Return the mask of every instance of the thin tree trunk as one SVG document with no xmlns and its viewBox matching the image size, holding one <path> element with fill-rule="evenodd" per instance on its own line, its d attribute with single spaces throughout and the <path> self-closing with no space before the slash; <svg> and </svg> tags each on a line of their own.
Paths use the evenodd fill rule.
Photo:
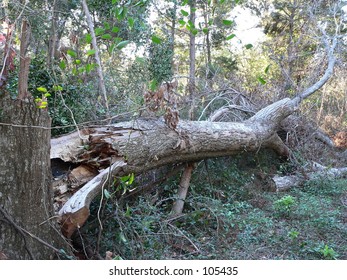
<svg viewBox="0 0 347 280">
<path fill-rule="evenodd" d="M 175 44 L 175 36 L 176 22 L 177 18 L 176 14 L 177 8 L 177 4 L 175 0 L 174 2 L 174 6 L 172 12 L 172 17 L 171 34 L 171 46 L 172 54 L 174 54 Z M 174 73 L 175 69 L 174 70 L 175 66 L 173 57 L 172 56 L 171 67 L 172 73 Z"/>
<path fill-rule="evenodd" d="M 47 64 L 49 68 L 51 68 L 54 60 L 57 47 L 57 20 L 56 7 L 57 1 L 55 0 L 53 2 L 51 14 L 52 17 L 51 22 L 50 39 L 49 37 L 48 47 Z"/>
<path fill-rule="evenodd" d="M 184 203 L 187 195 L 190 182 L 192 173 L 194 168 L 194 164 L 190 163 L 189 163 L 186 168 L 185 168 L 181 178 L 179 186 L 177 195 L 178 197 L 173 206 L 172 211 L 174 215 L 178 215 L 182 213 L 184 207 Z"/>
<path fill-rule="evenodd" d="M 104 104 L 106 108 L 106 114 L 108 118 L 110 116 L 108 99 L 107 94 L 103 73 L 101 61 L 99 53 L 99 49 L 97 45 L 96 37 L 94 29 L 94 25 L 87 5 L 86 0 L 82 0 L 82 4 L 83 10 L 86 16 L 87 23 L 89 28 L 92 39 L 92 44 L 93 48 L 95 51 L 95 59 L 98 66 L 97 67 L 97 74 L 98 74 L 100 90 L 104 100 Z"/>
<path fill-rule="evenodd" d="M 191 106 L 189 113 L 189 117 L 192 121 L 194 119 L 195 103 L 195 62 L 196 58 L 195 43 L 195 36 L 192 31 L 191 33 L 190 31 L 189 37 L 190 41 L 189 42 L 189 82 L 188 86 L 190 98 Z M 195 8 L 196 0 L 191 0 L 190 7 L 190 20 L 192 28 L 195 28 Z"/>
<path fill-rule="evenodd" d="M 31 29 L 29 24 L 27 20 L 23 19 L 21 29 L 21 33 L 20 54 L 20 65 L 18 81 L 18 99 L 23 100 L 28 99 L 31 95 L 28 91 L 28 80 L 30 61 L 30 57 L 27 57 L 27 51 L 29 44 L 31 33 Z"/>
</svg>

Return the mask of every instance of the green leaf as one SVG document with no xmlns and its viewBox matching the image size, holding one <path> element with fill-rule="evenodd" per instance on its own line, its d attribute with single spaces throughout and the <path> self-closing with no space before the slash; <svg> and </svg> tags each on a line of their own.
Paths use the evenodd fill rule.
<svg viewBox="0 0 347 280">
<path fill-rule="evenodd" d="M 142 0 L 138 2 L 133 6 L 135 7 L 140 6 L 144 6 L 146 1 Z"/>
<path fill-rule="evenodd" d="M 208 28 L 203 28 L 202 30 L 204 34 L 208 34 L 209 30 Z"/>
<path fill-rule="evenodd" d="M 191 32 L 194 36 L 198 34 L 198 30 L 196 28 L 189 25 L 187 25 L 186 28 L 189 32 Z"/>
<path fill-rule="evenodd" d="M 149 88 L 151 91 L 155 91 L 157 89 L 158 85 L 158 81 L 156 79 L 152 79 L 154 80 L 150 81 Z"/>
<path fill-rule="evenodd" d="M 263 86 L 264 84 L 265 86 L 266 82 L 263 78 L 259 76 L 257 79 Z"/>
<path fill-rule="evenodd" d="M 114 33 L 115 33 L 119 32 L 120 28 L 116 26 L 114 27 L 113 27 L 111 31 Z"/>
<path fill-rule="evenodd" d="M 76 58 L 77 57 L 77 53 L 74 51 L 70 49 L 68 51 L 67 49 L 67 54 L 72 57 Z"/>
<path fill-rule="evenodd" d="M 88 73 L 90 73 L 93 67 L 92 68 L 92 64 L 87 64 L 84 69 L 86 69 L 84 70 Z"/>
<path fill-rule="evenodd" d="M 64 89 L 60 86 L 58 85 L 53 85 L 52 89 L 54 90 L 52 91 L 61 91 Z"/>
<path fill-rule="evenodd" d="M 110 199 L 111 197 L 111 195 L 107 189 L 104 189 L 104 195 L 106 199 Z"/>
<path fill-rule="evenodd" d="M 123 176 L 120 178 L 123 183 L 127 182 L 129 180 L 130 176 L 131 175 L 127 175 Z"/>
<path fill-rule="evenodd" d="M 95 49 L 91 49 L 87 51 L 86 54 L 88 56 L 94 55 L 96 52 L 96 50 Z"/>
<path fill-rule="evenodd" d="M 130 29 L 132 29 L 134 25 L 134 19 L 132 18 L 128 18 L 128 25 Z"/>
<path fill-rule="evenodd" d="M 191 32 L 195 37 L 198 33 L 198 30 L 194 28 L 191 30 Z"/>
<path fill-rule="evenodd" d="M 46 93 L 47 91 L 48 90 L 44 87 L 39 87 L 36 89 L 40 92 Z"/>
<path fill-rule="evenodd" d="M 62 60 L 59 64 L 60 69 L 65 70 L 66 68 L 66 63 L 63 61 Z"/>
<path fill-rule="evenodd" d="M 245 47 L 247 50 L 253 48 L 253 45 L 251 44 L 246 44 Z"/>
<path fill-rule="evenodd" d="M 234 38 L 236 35 L 234 34 L 232 34 L 228 36 L 227 35 L 226 40 L 230 40 Z"/>
<path fill-rule="evenodd" d="M 100 36 L 100 35 L 104 34 L 105 30 L 106 29 L 102 28 L 98 27 L 99 28 L 95 28 L 95 34 L 96 36 Z"/>
<path fill-rule="evenodd" d="M 119 234 L 119 238 L 123 243 L 127 243 L 127 240 L 123 232 L 120 232 Z"/>
<path fill-rule="evenodd" d="M 224 20 L 226 19 L 222 20 L 222 23 L 227 26 L 229 26 L 233 24 L 233 21 L 231 20 Z"/>
<path fill-rule="evenodd" d="M 195 28 L 195 26 L 190 19 L 189 21 L 188 19 L 188 24 L 191 28 Z"/>
<path fill-rule="evenodd" d="M 111 28 L 109 23 L 107 22 L 102 23 L 104 24 L 104 28 L 105 30 L 109 30 Z"/>
<path fill-rule="evenodd" d="M 91 34 L 87 33 L 85 36 L 85 40 L 87 44 L 91 44 L 92 42 L 92 38 Z"/>
<path fill-rule="evenodd" d="M 45 93 L 44 96 L 46 97 L 50 97 L 52 95 L 49 93 Z"/>
<path fill-rule="evenodd" d="M 183 26 L 187 23 L 182 19 L 178 20 L 178 22 Z"/>
<path fill-rule="evenodd" d="M 83 73 L 86 69 L 86 67 L 82 66 L 80 67 L 78 67 L 78 71 L 79 73 Z"/>
<path fill-rule="evenodd" d="M 265 68 L 264 73 L 267 74 L 268 74 L 271 64 L 270 64 Z"/>
<path fill-rule="evenodd" d="M 130 177 L 128 181 L 128 185 L 132 185 L 132 183 L 133 183 L 135 178 L 134 173 L 131 173 Z"/>
<path fill-rule="evenodd" d="M 125 17 L 127 13 L 127 8 L 123 6 L 119 8 L 117 8 L 116 12 L 116 16 L 118 20 L 123 20 Z"/>
<path fill-rule="evenodd" d="M 112 4 L 114 5 L 118 3 L 119 0 L 112 0 Z"/>
<path fill-rule="evenodd" d="M 151 39 L 153 43 L 157 44 L 161 44 L 162 40 L 162 39 L 154 35 L 152 35 Z"/>
<path fill-rule="evenodd" d="M 183 16 L 187 16 L 190 14 L 188 12 L 182 9 L 180 10 L 182 11 L 180 11 Z"/>
<path fill-rule="evenodd" d="M 111 35 L 107 33 L 107 34 L 102 35 L 101 38 L 107 40 L 111 40 L 112 38 L 112 36 Z"/>
<path fill-rule="evenodd" d="M 127 210 L 126 208 L 125 216 L 129 218 L 131 217 L 131 209 L 127 204 Z"/>
<path fill-rule="evenodd" d="M 77 59 L 73 62 L 77 65 L 80 65 L 81 64 L 81 60 Z"/>
<path fill-rule="evenodd" d="M 188 4 L 189 0 L 183 0 L 181 4 L 181 6 L 184 6 Z"/>
<path fill-rule="evenodd" d="M 123 48 L 131 42 L 128 40 L 126 40 L 124 41 L 119 42 L 116 46 L 116 48 L 120 50 L 121 49 Z"/>
</svg>

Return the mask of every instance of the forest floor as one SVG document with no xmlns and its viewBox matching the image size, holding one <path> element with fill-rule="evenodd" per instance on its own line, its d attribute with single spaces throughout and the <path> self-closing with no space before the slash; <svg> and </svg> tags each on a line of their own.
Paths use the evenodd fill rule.
<svg viewBox="0 0 347 280">
<path fill-rule="evenodd" d="M 115 200 L 111 198 L 105 202 L 102 212 L 103 228 L 102 237 L 98 239 L 100 255 L 110 251 L 115 259 L 240 259 L 244 260 L 275 259 L 347 259 L 347 179 L 336 180 L 322 179 L 307 182 L 302 186 L 293 188 L 285 192 L 275 192 L 269 178 L 276 174 L 287 174 L 291 172 L 291 163 L 279 161 L 266 152 L 253 156 L 242 155 L 236 158 L 211 159 L 200 163 L 195 170 L 182 215 L 175 217 L 170 215 L 180 178 L 178 176 L 131 200 Z M 97 200 L 92 207 L 90 223 L 96 225 L 94 229 L 86 230 L 85 235 L 89 240 L 97 240 L 98 233 L 97 213 L 100 205 Z"/>
</svg>

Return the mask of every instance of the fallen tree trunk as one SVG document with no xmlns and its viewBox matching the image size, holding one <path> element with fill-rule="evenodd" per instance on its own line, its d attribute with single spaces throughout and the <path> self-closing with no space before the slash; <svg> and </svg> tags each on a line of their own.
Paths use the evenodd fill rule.
<svg viewBox="0 0 347 280">
<path fill-rule="evenodd" d="M 289 151 L 276 132 L 283 120 L 294 112 L 302 101 L 323 86 L 332 74 L 335 62 L 334 51 L 337 44 L 336 36 L 329 45 L 329 38 L 324 38 L 328 51 L 328 64 L 325 73 L 320 80 L 293 99 L 287 98 L 276 102 L 262 109 L 249 119 L 242 122 L 229 122 L 225 123 L 205 121 L 188 121 L 180 120 L 174 129 L 169 127 L 163 119 L 142 119 L 100 127 L 89 128 L 52 140 L 51 158 L 57 158 L 91 165 L 104 170 L 77 192 L 64 205 L 59 213 L 66 236 L 70 237 L 75 230 L 84 224 L 89 214 L 89 205 L 92 200 L 102 189 L 108 178 L 125 175 L 132 173 L 137 174 L 169 164 L 197 161 L 208 158 L 233 155 L 245 152 L 255 152 L 262 148 L 269 148 L 274 150 L 282 156 L 289 156 Z"/>
<path fill-rule="evenodd" d="M 108 178 L 118 175 L 124 175 L 132 173 L 138 174 L 165 165 L 186 162 L 192 162 L 208 158 L 239 154 L 245 152 L 256 151 L 264 147 L 271 148 L 277 151 L 281 156 L 288 156 L 288 149 L 276 134 L 276 130 L 283 119 L 294 111 L 295 107 L 293 102 L 289 99 L 284 99 L 265 108 L 248 120 L 238 123 L 220 123 L 204 121 L 180 121 L 176 130 L 169 128 L 163 120 L 157 119 L 138 120 L 101 127 L 92 128 L 51 140 L 52 147 L 51 158 L 55 158 L 94 165 L 100 168 L 103 164 L 105 169 L 76 193 L 67 201 L 59 212 L 63 229 L 66 236 L 70 237 L 75 230 L 84 224 L 89 215 L 89 206 L 91 201 L 100 191 Z"/>
</svg>

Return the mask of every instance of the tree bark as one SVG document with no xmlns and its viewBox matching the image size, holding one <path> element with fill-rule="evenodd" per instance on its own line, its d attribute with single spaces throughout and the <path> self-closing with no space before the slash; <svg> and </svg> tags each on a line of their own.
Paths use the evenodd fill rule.
<svg viewBox="0 0 347 280">
<path fill-rule="evenodd" d="M 102 189 L 104 182 L 111 176 L 121 176 L 132 173 L 137 174 L 166 165 L 185 162 L 193 162 L 208 158 L 232 155 L 259 150 L 263 147 L 271 148 L 283 155 L 288 155 L 288 150 L 275 133 L 281 121 L 296 109 L 291 99 L 283 99 L 265 108 L 248 120 L 240 123 L 220 123 L 205 121 L 180 121 L 175 131 L 169 128 L 162 119 L 141 119 L 131 122 L 127 122 L 84 130 L 82 139 L 76 132 L 53 140 L 51 158 L 71 159 L 75 162 L 98 166 L 105 169 L 98 176 L 73 195 L 71 199 L 66 202 L 59 213 L 65 234 L 68 238 L 78 227 L 82 227 L 89 215 L 89 206 L 91 201 Z"/>
<path fill-rule="evenodd" d="M 53 195 L 51 187 L 51 176 L 49 152 L 50 148 L 50 120 L 47 111 L 36 108 L 35 104 L 24 102 L 20 100 L 0 99 L 0 228 L 0 251 L 9 259 L 50 259 L 59 257 L 65 252 L 69 255 L 69 249 L 57 226 L 56 221 L 53 217 Z"/>
<path fill-rule="evenodd" d="M 31 28 L 27 20 L 24 19 L 22 22 L 21 31 L 20 57 L 19 77 L 18 78 L 18 99 L 23 100 L 25 100 L 32 96 L 30 95 L 28 91 L 28 81 L 29 71 L 30 61 L 30 57 L 27 56 L 27 51 L 29 44 L 31 33 Z"/>
<path fill-rule="evenodd" d="M 326 41 L 328 52 L 328 63 L 326 71 L 320 80 L 293 99 L 286 98 L 278 101 L 262 109 L 249 119 L 242 122 L 234 122 L 222 123 L 206 121 L 188 121 L 180 120 L 175 129 L 169 128 L 163 119 L 142 119 L 100 127 L 90 128 L 78 134 L 74 133 L 52 141 L 52 149 L 51 158 L 71 159 L 75 162 L 93 164 L 106 169 L 89 183 L 77 192 L 64 205 L 59 214 L 65 230 L 69 235 L 84 224 L 89 214 L 89 205 L 92 199 L 101 191 L 106 180 L 112 176 L 134 173 L 136 174 L 170 164 L 189 162 L 193 162 L 208 158 L 233 155 L 245 152 L 255 152 L 262 148 L 269 148 L 274 150 L 282 156 L 289 156 L 289 150 L 276 133 L 282 121 L 296 110 L 301 101 L 309 96 L 322 87 L 332 74 L 336 59 L 333 54 L 338 41 L 335 37 L 331 45 Z"/>
</svg>

